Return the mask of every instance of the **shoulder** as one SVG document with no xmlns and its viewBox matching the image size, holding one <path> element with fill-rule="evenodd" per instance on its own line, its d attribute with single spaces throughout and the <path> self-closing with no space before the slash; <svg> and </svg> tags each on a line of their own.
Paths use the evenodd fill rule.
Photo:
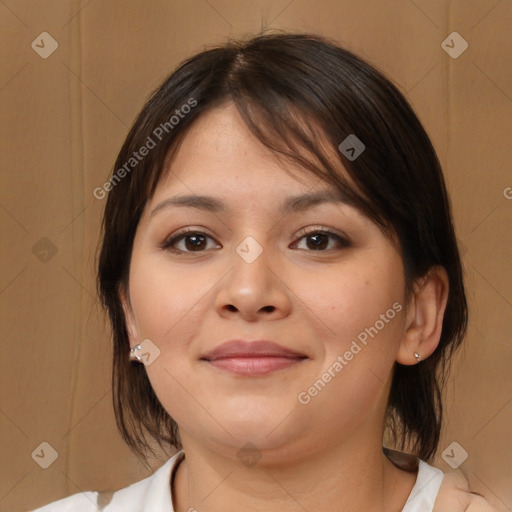
<svg viewBox="0 0 512 512">
<path fill-rule="evenodd" d="M 470 491 L 469 484 L 467 479 L 461 470 L 454 470 L 445 473 L 439 492 L 435 501 L 433 512 L 443 512 L 448 511 L 459 512 L 499 512 L 496 508 L 488 502 L 484 496 Z"/>
<path fill-rule="evenodd" d="M 485 497 L 477 493 L 471 492 L 467 478 L 461 470 L 452 470 L 445 473 L 412 455 L 394 450 L 384 448 L 384 453 L 394 464 L 406 471 L 417 471 L 417 480 L 403 511 L 428 510 L 434 512 L 500 512 Z"/>
<path fill-rule="evenodd" d="M 172 471 L 183 458 L 183 452 L 179 452 L 170 459 L 152 475 L 127 487 L 114 492 L 96 492 L 88 491 L 75 494 L 37 509 L 31 512 L 144 512 L 148 511 L 155 512 L 172 512 L 172 500 L 170 492 L 170 479 Z"/>
</svg>

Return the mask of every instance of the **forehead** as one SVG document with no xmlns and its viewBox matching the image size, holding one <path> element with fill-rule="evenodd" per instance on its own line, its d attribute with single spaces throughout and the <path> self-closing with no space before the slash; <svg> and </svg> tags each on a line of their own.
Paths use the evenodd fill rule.
<svg viewBox="0 0 512 512">
<path fill-rule="evenodd" d="M 205 112 L 194 122 L 168 160 L 153 199 L 158 199 L 171 189 L 182 190 L 188 193 L 210 190 L 221 190 L 228 194 L 237 194 L 243 188 L 262 194 L 272 195 L 278 190 L 300 191 L 334 189 L 332 185 L 295 161 L 269 149 L 252 133 L 233 104 L 228 103 Z M 347 174 L 340 161 L 336 160 L 335 164 L 347 179 Z M 324 149 L 328 152 L 327 143 L 323 142 Z M 308 160 L 315 160 L 310 154 Z M 336 156 L 331 155 L 332 162 Z"/>
</svg>

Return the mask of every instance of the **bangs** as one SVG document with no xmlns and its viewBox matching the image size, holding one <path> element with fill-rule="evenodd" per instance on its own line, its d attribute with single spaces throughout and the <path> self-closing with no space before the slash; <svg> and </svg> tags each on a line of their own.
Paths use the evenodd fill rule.
<svg viewBox="0 0 512 512">
<path fill-rule="evenodd" d="M 274 153 L 277 158 L 295 164 L 317 176 L 320 180 L 334 187 L 344 202 L 358 210 L 376 224 L 389 239 L 394 240 L 394 231 L 389 222 L 364 190 L 364 183 L 358 183 L 357 175 L 348 159 L 344 157 L 338 147 L 342 140 L 332 140 L 322 122 L 313 111 L 308 112 L 302 107 L 289 101 L 278 95 L 277 91 L 267 90 L 266 94 L 272 96 L 273 103 L 262 102 L 260 98 L 249 100 L 245 97 L 238 95 L 233 96 L 233 102 L 245 123 L 251 132 L 260 142 Z M 274 105 L 269 109 L 268 104 Z"/>
</svg>

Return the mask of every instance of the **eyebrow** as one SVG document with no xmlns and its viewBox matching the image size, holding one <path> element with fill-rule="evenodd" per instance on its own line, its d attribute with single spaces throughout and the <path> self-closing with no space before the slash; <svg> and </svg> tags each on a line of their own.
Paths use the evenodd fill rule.
<svg viewBox="0 0 512 512">
<path fill-rule="evenodd" d="M 284 215 L 306 210 L 325 203 L 340 203 L 353 205 L 353 201 L 350 201 L 347 195 L 336 189 L 328 189 L 313 193 L 306 193 L 288 197 L 281 206 L 280 213 Z M 224 203 L 218 199 L 212 196 L 202 195 L 181 195 L 168 198 L 159 203 L 150 213 L 150 217 L 165 209 L 173 207 L 185 207 L 194 208 L 215 213 L 219 213 L 226 212 L 226 207 Z"/>
</svg>

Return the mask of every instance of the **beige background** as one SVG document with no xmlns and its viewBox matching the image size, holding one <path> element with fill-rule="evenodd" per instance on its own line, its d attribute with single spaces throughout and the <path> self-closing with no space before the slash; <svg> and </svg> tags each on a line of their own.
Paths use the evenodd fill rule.
<svg viewBox="0 0 512 512">
<path fill-rule="evenodd" d="M 181 59 L 227 37 L 254 34 L 262 27 L 317 32 L 337 39 L 385 71 L 412 103 L 431 136 L 445 169 L 466 269 L 472 319 L 466 346 L 457 358 L 448 388 L 446 425 L 436 465 L 445 471 L 450 468 L 439 455 L 454 440 L 470 454 L 461 466 L 475 490 L 487 495 L 502 510 L 512 509 L 511 421 L 512 417 L 511 363 L 512 299 L 511 245 L 512 195 L 512 65 L 512 0 L 372 0 L 363 2 L 356 0 L 191 0 L 123 1 L 5 0 L 0 2 L 0 44 L 1 174 L 0 203 L 1 248 L 0 287 L 2 350 L 0 421 L 1 464 L 0 479 L 0 510 L 13 511 L 29 509 L 81 490 L 119 488 L 149 474 L 124 445 L 117 432 L 111 407 L 109 333 L 95 297 L 94 265 L 103 201 L 93 197 L 93 190 L 104 183 L 131 122 L 150 93 Z M 30 455 L 44 441 L 58 451 L 58 459 L 47 469 L 42 469 Z M 470 44 L 467 50 L 455 60 L 440 45 L 455 30 Z M 58 42 L 58 49 L 45 60 L 30 45 L 45 30 Z"/>
</svg>

